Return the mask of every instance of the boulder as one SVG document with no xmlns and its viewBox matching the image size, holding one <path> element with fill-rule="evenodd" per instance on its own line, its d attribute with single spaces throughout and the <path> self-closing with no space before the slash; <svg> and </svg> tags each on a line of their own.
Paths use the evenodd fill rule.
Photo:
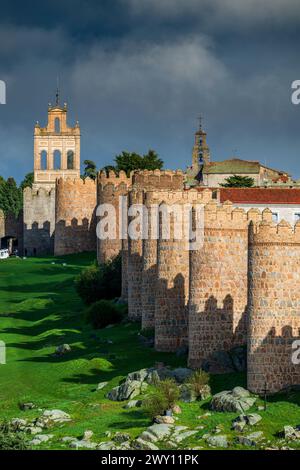
<svg viewBox="0 0 300 470">
<path fill-rule="evenodd" d="M 56 348 L 55 353 L 56 355 L 61 356 L 71 352 L 71 348 L 70 345 L 66 344 L 61 344 L 63 345 L 60 345 Z"/>
<path fill-rule="evenodd" d="M 153 425 L 147 428 L 147 430 L 142 433 L 140 437 L 143 440 L 152 442 L 156 442 L 165 438 L 169 436 L 173 430 L 173 426 L 168 424 L 153 424 Z"/>
<path fill-rule="evenodd" d="M 300 439 L 300 426 L 298 426 L 295 428 L 289 425 L 285 426 L 284 425 L 283 435 L 284 439 L 289 440 L 295 440 Z"/>
<path fill-rule="evenodd" d="M 97 449 L 102 450 L 114 450 L 115 448 L 115 443 L 111 441 L 107 441 L 109 442 L 104 442 L 100 443 L 97 445 Z"/>
<path fill-rule="evenodd" d="M 53 438 L 53 435 L 36 435 L 34 439 L 30 441 L 29 442 L 30 445 L 35 446 L 36 446 L 49 441 L 49 440 Z"/>
<path fill-rule="evenodd" d="M 241 387 L 236 387 L 231 391 L 224 391 L 217 394 L 213 396 L 210 407 L 214 411 L 229 412 L 241 412 L 243 413 L 253 406 L 256 400 L 256 397 L 251 397 L 249 391 Z"/>
<path fill-rule="evenodd" d="M 141 369 L 141 370 L 133 372 L 128 374 L 126 378 L 126 382 L 136 381 L 140 382 L 144 382 L 147 377 L 149 373 L 147 369 Z"/>
<path fill-rule="evenodd" d="M 114 388 L 107 394 L 107 398 L 113 401 L 124 401 L 133 398 L 141 393 L 144 389 L 143 384 L 142 385 L 140 381 L 137 381 L 133 380 L 128 382 L 126 381 L 122 384 L 121 385 Z"/>
<path fill-rule="evenodd" d="M 172 412 L 175 414 L 181 414 L 182 412 L 182 411 L 179 405 L 174 405 L 172 409 Z"/>
<path fill-rule="evenodd" d="M 32 409 L 36 408 L 36 405 L 34 403 L 30 402 L 26 403 L 21 403 L 19 406 L 22 411 L 32 410 Z"/>
<path fill-rule="evenodd" d="M 98 384 L 96 390 L 98 391 L 103 389 L 108 383 L 109 382 L 102 382 Z"/>
<path fill-rule="evenodd" d="M 172 437 L 172 439 L 176 442 L 174 443 L 178 444 L 184 440 L 196 434 L 197 434 L 198 431 L 194 430 L 188 430 L 183 432 L 177 433 L 176 434 L 176 431 Z"/>
<path fill-rule="evenodd" d="M 172 374 L 175 380 L 179 383 L 184 383 L 193 373 L 194 372 L 190 369 L 186 368 L 177 368 L 172 371 Z"/>
<path fill-rule="evenodd" d="M 141 401 L 143 400 L 130 400 L 125 406 L 124 404 L 124 409 L 130 409 L 136 407 L 141 407 L 143 402 Z"/>
<path fill-rule="evenodd" d="M 211 395 L 211 389 L 209 385 L 208 384 L 204 384 L 199 391 L 198 399 L 203 400 L 204 400 L 208 399 Z"/>
<path fill-rule="evenodd" d="M 190 384 L 184 384 L 180 386 L 180 400 L 187 403 L 195 402 L 197 399 L 197 395 L 196 393 Z"/>
<path fill-rule="evenodd" d="M 151 450 L 155 451 L 160 449 L 153 443 L 148 441 L 143 440 L 141 437 L 140 437 L 139 437 L 133 442 L 132 447 L 137 450 Z"/>
<path fill-rule="evenodd" d="M 14 432 L 21 431 L 23 431 L 28 424 L 28 421 L 25 419 L 15 418 L 11 420 L 10 423 L 9 423 L 12 428 Z"/>
<path fill-rule="evenodd" d="M 89 441 L 81 440 L 70 441 L 69 447 L 75 449 L 81 449 L 79 448 L 86 449 L 93 449 L 97 448 L 98 444 Z"/>
<path fill-rule="evenodd" d="M 61 423 L 71 421 L 71 419 L 70 415 L 65 412 L 61 410 L 53 409 L 55 410 L 45 410 L 42 416 L 42 417 L 55 423 Z"/>
<path fill-rule="evenodd" d="M 246 436 L 238 436 L 237 438 L 237 442 L 240 444 L 247 446 L 256 446 L 260 443 L 259 442 L 263 437 L 263 432 L 259 431 L 248 435 Z"/>
<path fill-rule="evenodd" d="M 117 432 L 113 438 L 113 441 L 119 444 L 121 444 L 123 443 L 131 440 L 131 436 L 129 434 L 120 432 Z"/>
<path fill-rule="evenodd" d="M 85 430 L 87 431 L 84 431 L 83 438 L 81 438 L 85 441 L 90 441 L 94 434 L 93 431 L 89 430 Z"/>
<path fill-rule="evenodd" d="M 262 417 L 257 414 L 253 413 L 251 414 L 238 416 L 233 422 L 232 425 L 232 429 L 241 432 L 247 424 L 248 425 L 252 426 L 254 425 L 261 421 Z"/>
<path fill-rule="evenodd" d="M 175 419 L 171 416 L 156 416 L 154 420 L 156 422 L 154 423 L 163 424 L 173 424 L 175 423 Z"/>
<path fill-rule="evenodd" d="M 213 447 L 226 448 L 228 447 L 228 441 L 226 435 L 219 435 L 215 436 L 208 436 L 206 440 L 206 441 L 209 445 Z"/>
</svg>

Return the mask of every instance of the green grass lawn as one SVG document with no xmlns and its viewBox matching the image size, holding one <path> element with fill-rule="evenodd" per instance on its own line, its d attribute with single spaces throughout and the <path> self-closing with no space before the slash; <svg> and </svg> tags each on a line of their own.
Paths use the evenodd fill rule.
<svg viewBox="0 0 300 470">
<path fill-rule="evenodd" d="M 173 366 L 185 365 L 185 359 L 172 354 L 158 353 L 141 345 L 138 339 L 139 325 L 130 323 L 102 330 L 94 331 L 84 323 L 82 313 L 84 307 L 73 287 L 74 276 L 84 267 L 92 262 L 95 256 L 90 253 L 56 258 L 9 259 L 0 261 L 0 339 L 7 345 L 7 365 L 0 365 L 0 419 L 17 417 L 34 418 L 40 414 L 37 409 L 24 412 L 19 409 L 19 402 L 34 402 L 39 409 L 62 409 L 71 415 L 73 421 L 50 431 L 56 437 L 49 443 L 43 446 L 54 449 L 66 448 L 58 441 L 61 436 L 80 437 L 86 429 L 93 429 L 97 443 L 108 439 L 103 435 L 107 431 L 125 431 L 135 437 L 151 424 L 142 409 L 125 410 L 122 403 L 116 403 L 105 399 L 105 394 L 129 372 L 154 365 L 158 360 Z M 279 396 L 271 398 L 267 412 L 262 412 L 263 420 L 253 431 L 263 430 L 268 440 L 274 441 L 276 433 L 287 424 L 295 425 L 300 424 L 300 394 L 293 393 L 289 397 Z M 225 433 L 230 437 L 234 435 L 230 428 L 231 420 L 238 415 L 227 413 L 214 413 L 204 421 L 196 418 L 208 411 L 208 402 L 198 402 L 190 404 L 179 403 L 183 411 L 177 423 L 194 428 L 202 424 L 206 428 L 184 446 L 206 446 L 199 438 L 218 424 L 223 424 Z M 210 378 L 213 393 L 239 385 L 245 386 L 245 374 L 228 374 Z M 72 352 L 61 358 L 54 357 L 55 347 L 63 343 L 71 344 Z M 108 380 L 108 385 L 103 391 L 95 391 L 96 384 Z M 106 340 L 111 340 L 114 344 L 108 344 Z"/>
</svg>

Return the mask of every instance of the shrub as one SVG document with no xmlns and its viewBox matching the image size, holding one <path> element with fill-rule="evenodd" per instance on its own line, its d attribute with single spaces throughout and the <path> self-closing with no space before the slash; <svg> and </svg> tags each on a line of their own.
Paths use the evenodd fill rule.
<svg viewBox="0 0 300 470">
<path fill-rule="evenodd" d="M 162 393 L 162 392 L 157 389 L 156 391 L 148 395 L 148 396 L 143 402 L 144 409 L 146 414 L 152 419 L 159 415 L 163 415 L 164 413 L 168 408 L 168 406 L 166 398 Z"/>
<path fill-rule="evenodd" d="M 140 334 L 144 337 L 149 339 L 154 338 L 155 334 L 155 332 L 154 328 L 145 328 L 140 331 Z"/>
<path fill-rule="evenodd" d="M 87 308 L 85 312 L 85 317 L 87 322 L 92 324 L 93 328 L 98 329 L 103 328 L 108 325 L 112 324 L 116 324 L 120 322 L 125 315 L 127 311 L 126 306 L 117 304 L 107 300 L 101 300 L 94 303 Z"/>
<path fill-rule="evenodd" d="M 2 422 L 0 425 L 0 451 L 5 450 L 25 450 L 30 448 L 29 444 L 25 437 L 23 433 L 15 433 L 11 432 L 10 425 L 6 422 Z"/>
<path fill-rule="evenodd" d="M 165 379 L 157 383 L 154 390 L 144 401 L 144 408 L 146 413 L 152 418 L 158 415 L 163 415 L 168 410 L 173 408 L 180 395 L 180 391 L 178 386 L 176 382 L 172 379 Z"/>
<path fill-rule="evenodd" d="M 191 376 L 187 378 L 186 383 L 190 385 L 192 389 L 198 397 L 201 395 L 204 386 L 209 384 L 209 382 L 210 378 L 208 373 L 200 369 L 194 372 Z"/>
<path fill-rule="evenodd" d="M 179 398 L 180 392 L 179 388 L 175 380 L 171 379 L 166 379 L 159 382 L 158 386 L 161 391 L 167 402 L 167 409 L 172 409 Z"/>
<path fill-rule="evenodd" d="M 89 305 L 99 300 L 105 299 L 110 300 L 121 296 L 121 290 L 122 269 L 121 260 L 121 255 L 118 255 L 112 260 L 102 264 L 99 267 L 96 263 L 84 269 L 75 279 L 75 288 L 78 294 L 86 305 Z"/>
</svg>

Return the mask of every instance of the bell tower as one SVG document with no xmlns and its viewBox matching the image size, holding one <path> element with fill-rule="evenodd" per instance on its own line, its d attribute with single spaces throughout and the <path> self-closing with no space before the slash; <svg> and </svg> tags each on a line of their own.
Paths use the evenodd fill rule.
<svg viewBox="0 0 300 470">
<path fill-rule="evenodd" d="M 69 127 L 67 123 L 67 106 L 66 102 L 62 107 L 60 104 L 59 90 L 57 90 L 56 97 L 56 102 L 53 107 L 49 102 L 48 111 L 48 122 L 46 127 L 41 127 L 37 121 L 34 131 L 34 188 L 43 187 L 47 189 L 55 188 L 55 182 L 57 178 L 76 178 L 80 177 L 80 129 L 78 121 L 74 127 Z"/>
<path fill-rule="evenodd" d="M 199 128 L 195 134 L 195 142 L 193 147 L 192 160 L 192 168 L 199 171 L 203 165 L 210 162 L 210 151 L 206 141 L 207 134 L 202 128 L 202 116 L 199 119 Z"/>
</svg>

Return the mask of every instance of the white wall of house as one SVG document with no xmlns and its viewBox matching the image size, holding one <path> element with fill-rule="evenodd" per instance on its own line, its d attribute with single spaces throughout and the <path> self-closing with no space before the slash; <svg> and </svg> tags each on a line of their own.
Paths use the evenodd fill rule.
<svg viewBox="0 0 300 470">
<path fill-rule="evenodd" d="M 293 225 L 300 219 L 300 205 L 286 204 L 264 204 L 266 205 L 260 204 L 243 204 L 233 203 L 234 207 L 244 208 L 246 211 L 252 208 L 257 208 L 262 211 L 266 208 L 268 208 L 272 211 L 273 215 L 273 221 L 277 223 L 283 219 Z"/>
</svg>

